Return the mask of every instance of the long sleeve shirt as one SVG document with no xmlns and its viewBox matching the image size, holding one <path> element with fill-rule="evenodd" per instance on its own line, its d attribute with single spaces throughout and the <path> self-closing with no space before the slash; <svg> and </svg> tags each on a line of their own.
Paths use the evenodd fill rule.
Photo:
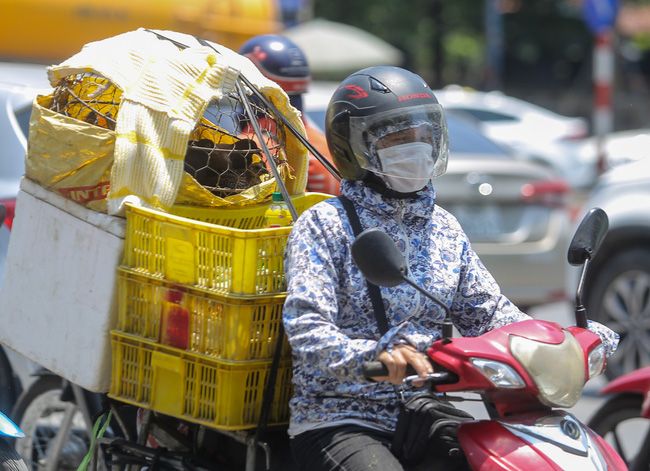
<svg viewBox="0 0 650 471">
<path fill-rule="evenodd" d="M 293 435 L 309 429 L 342 421 L 361 423 L 393 431 L 399 406 L 393 386 L 387 382 L 373 382 L 363 378 L 360 367 L 364 361 L 372 361 L 388 344 L 407 343 L 424 353 L 440 335 L 445 313 L 440 307 L 407 284 L 380 289 L 390 330 L 382 336 L 379 331 L 364 278 L 351 258 L 351 246 L 355 236 L 339 199 L 334 198 L 320 203 L 306 211 L 294 224 L 285 253 L 285 270 L 287 281 L 287 296 L 283 312 L 283 321 L 293 354 L 295 394 L 291 401 L 291 423 L 289 433 Z M 354 204 L 363 229 L 379 227 L 393 238 L 407 261 L 411 278 L 449 307 L 454 325 L 463 336 L 477 336 L 494 328 L 528 318 L 501 293 L 498 285 L 473 250 L 467 237 L 454 217 L 435 203 L 435 192 L 431 187 L 421 191 L 416 199 L 385 199 L 362 183 L 343 180 L 341 190 Z"/>
</svg>

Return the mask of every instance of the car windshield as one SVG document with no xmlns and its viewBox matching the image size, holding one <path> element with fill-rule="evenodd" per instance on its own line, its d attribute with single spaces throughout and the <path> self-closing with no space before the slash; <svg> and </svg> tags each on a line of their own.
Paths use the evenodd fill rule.
<svg viewBox="0 0 650 471">
<path fill-rule="evenodd" d="M 505 150 L 485 136 L 470 122 L 448 111 L 446 115 L 448 127 L 450 152 L 457 154 L 489 154 L 492 156 L 501 156 L 505 158 L 509 157 Z"/>
<path fill-rule="evenodd" d="M 454 107 L 455 110 L 465 113 L 480 121 L 489 122 L 506 122 L 510 121 L 513 122 L 520 120 L 512 115 L 500 112 L 496 112 L 488 110 L 470 108 L 458 107 Z"/>
</svg>

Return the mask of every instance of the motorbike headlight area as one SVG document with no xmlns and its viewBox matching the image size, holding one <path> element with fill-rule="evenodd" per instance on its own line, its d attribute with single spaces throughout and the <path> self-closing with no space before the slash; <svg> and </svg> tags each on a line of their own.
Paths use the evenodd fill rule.
<svg viewBox="0 0 650 471">
<path fill-rule="evenodd" d="M 510 335 L 509 349 L 514 358 L 519 362 L 535 383 L 539 391 L 539 398 L 542 403 L 551 407 L 572 407 L 578 402 L 583 390 L 585 379 L 585 364 L 583 351 L 577 339 L 565 330 L 563 342 L 557 344 L 543 343 L 514 335 Z"/>
<path fill-rule="evenodd" d="M 521 377 L 513 368 L 508 365 L 498 361 L 481 358 L 470 358 L 470 363 L 486 377 L 495 387 L 505 389 L 520 389 L 525 387 L 526 385 L 524 381 Z"/>
<path fill-rule="evenodd" d="M 589 379 L 599 375 L 602 373 L 605 366 L 605 360 L 606 356 L 605 349 L 604 345 L 600 344 L 591 351 L 588 356 L 589 375 Z"/>
</svg>

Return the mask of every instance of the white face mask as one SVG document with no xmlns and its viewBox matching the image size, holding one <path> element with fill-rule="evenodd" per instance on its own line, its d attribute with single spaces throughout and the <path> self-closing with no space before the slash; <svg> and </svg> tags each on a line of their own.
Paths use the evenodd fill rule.
<svg viewBox="0 0 650 471">
<path fill-rule="evenodd" d="M 434 161 L 432 157 L 433 148 L 430 144 L 423 142 L 412 142 L 377 150 L 377 154 L 381 162 L 383 171 L 381 173 L 393 190 L 403 193 L 408 193 L 420 190 L 426 185 L 432 177 L 434 170 Z"/>
</svg>

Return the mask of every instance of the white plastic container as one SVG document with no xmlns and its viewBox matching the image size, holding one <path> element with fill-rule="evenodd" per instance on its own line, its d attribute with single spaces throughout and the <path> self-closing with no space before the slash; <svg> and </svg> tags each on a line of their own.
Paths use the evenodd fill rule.
<svg viewBox="0 0 650 471">
<path fill-rule="evenodd" d="M 42 187 L 23 177 L 17 200 L 14 220 L 0 296 L 0 342 L 55 373 L 84 388 L 96 392 L 108 392 L 110 388 L 112 357 L 110 331 L 117 323 L 117 268 L 121 262 L 126 225 L 125 219 L 92 211 Z"/>
</svg>

